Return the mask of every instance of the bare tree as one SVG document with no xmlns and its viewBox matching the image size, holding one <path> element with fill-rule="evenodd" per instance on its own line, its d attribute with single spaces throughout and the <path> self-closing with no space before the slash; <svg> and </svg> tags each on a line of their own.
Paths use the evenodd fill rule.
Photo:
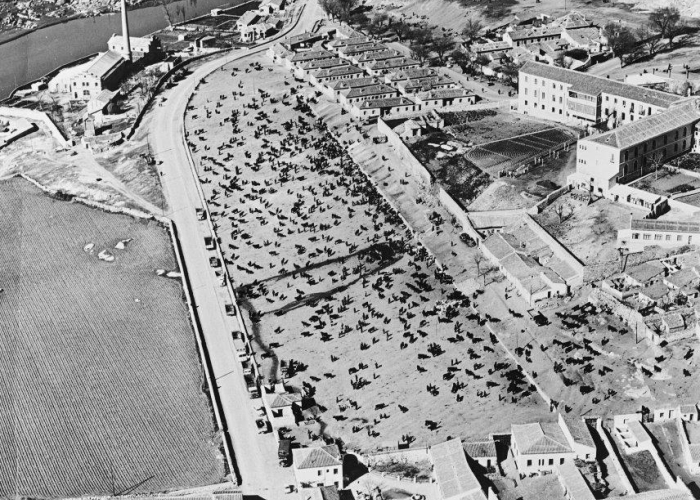
<svg viewBox="0 0 700 500">
<path fill-rule="evenodd" d="M 652 28 L 649 24 L 638 26 L 636 31 L 636 35 L 641 45 L 646 48 L 648 54 L 652 56 L 656 54 L 659 45 L 661 41 L 660 37 Z"/>
<path fill-rule="evenodd" d="M 660 34 L 661 38 L 668 38 L 669 42 L 669 48 L 673 49 L 673 38 L 678 35 L 682 28 L 682 25 L 680 12 L 677 7 L 663 7 L 654 10 L 650 13 L 649 18 L 650 23 L 657 28 Z"/>
<path fill-rule="evenodd" d="M 469 18 L 466 23 L 461 33 L 463 37 L 467 40 L 477 37 L 484 28 L 483 23 L 479 19 L 473 18 Z"/>
<path fill-rule="evenodd" d="M 654 170 L 655 174 L 655 180 L 658 180 L 658 171 L 659 167 L 663 166 L 664 162 L 664 157 L 661 151 L 656 151 L 648 156 L 648 161 L 650 165 Z"/>
<path fill-rule="evenodd" d="M 568 203 L 560 203 L 555 206 L 554 211 L 557 215 L 559 219 L 560 224 L 566 220 L 572 215 L 573 211 L 571 207 Z"/>
</svg>

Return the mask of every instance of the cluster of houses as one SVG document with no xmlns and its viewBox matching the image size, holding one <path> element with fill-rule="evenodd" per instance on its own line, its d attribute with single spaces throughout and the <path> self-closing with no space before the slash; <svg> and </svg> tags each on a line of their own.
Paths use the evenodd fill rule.
<svg viewBox="0 0 700 500">
<path fill-rule="evenodd" d="M 569 67 L 576 67 L 584 64 L 585 60 L 568 58 L 564 55 L 575 48 L 586 52 L 589 56 L 604 53 L 607 48 L 607 42 L 600 28 L 577 12 L 572 12 L 555 20 L 544 14 L 521 22 L 516 16 L 513 21 L 490 32 L 486 35 L 468 41 L 465 48 L 472 58 L 491 61 L 481 67 L 485 74 L 494 74 L 502 61 L 507 59 L 518 64 L 534 61 L 552 64 L 561 64 L 565 62 Z"/>
<path fill-rule="evenodd" d="M 264 39 L 278 32 L 284 22 L 282 15 L 286 7 L 286 0 L 264 0 L 257 9 L 246 11 L 236 22 L 236 26 L 242 42 L 254 42 L 258 40 Z"/>
<path fill-rule="evenodd" d="M 623 271 L 601 282 L 600 292 L 596 294 L 597 301 L 606 303 L 614 309 L 629 312 L 619 314 L 628 324 L 634 330 L 658 344 L 663 341 L 669 342 L 691 337 L 700 337 L 700 256 L 697 251 L 656 261 L 651 261 L 627 268 Z"/>
<path fill-rule="evenodd" d="M 328 96 L 341 104 L 355 119 L 363 120 L 430 110 L 472 105 L 476 102 L 477 97 L 435 68 L 422 68 L 419 62 L 406 56 L 401 52 L 356 32 L 345 32 L 339 29 L 332 40 L 332 32 L 320 33 L 306 33 L 288 38 L 283 42 L 273 45 L 268 51 L 268 55 L 275 63 L 283 65 L 292 70 L 297 78 L 307 80 Z"/>
<path fill-rule="evenodd" d="M 540 300 L 569 294 L 573 289 L 583 284 L 584 265 L 554 239 L 528 214 L 517 214 L 493 212 L 468 214 L 468 219 L 484 255 L 510 282 L 518 295 L 531 304 Z"/>
<path fill-rule="evenodd" d="M 582 418 L 557 414 L 557 421 L 512 425 L 510 433 L 495 435 L 481 441 L 464 441 L 456 437 L 430 447 L 425 451 L 432 467 L 432 480 L 436 485 L 440 500 L 497 500 L 498 496 L 488 482 L 480 480 L 480 475 L 501 470 L 502 460 L 511 460 L 520 479 L 540 475 L 554 474 L 558 478 L 567 500 L 591 500 L 595 498 L 580 468 L 584 464 L 595 464 L 601 453 L 609 453 L 613 443 L 599 417 Z M 648 493 L 636 493 L 629 481 L 625 498 L 641 500 L 648 498 L 663 500 L 688 500 L 693 497 L 686 486 L 667 469 L 646 426 L 650 423 L 672 422 L 677 427 L 684 464 L 692 474 L 700 473 L 700 427 L 698 405 L 688 404 L 643 408 L 639 413 L 614 415 L 610 432 L 614 435 L 617 445 L 625 455 L 646 451 L 652 454 L 667 487 L 654 491 L 651 498 Z M 293 465 L 298 487 L 307 498 L 341 498 L 345 486 L 343 472 L 344 457 L 337 445 L 325 445 L 293 449 Z M 399 460 L 406 460 L 398 449 Z"/>
</svg>

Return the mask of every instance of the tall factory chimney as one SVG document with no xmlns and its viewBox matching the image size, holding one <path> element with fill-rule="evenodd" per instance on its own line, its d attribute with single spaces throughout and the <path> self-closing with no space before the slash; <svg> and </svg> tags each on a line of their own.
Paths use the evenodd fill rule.
<svg viewBox="0 0 700 500">
<path fill-rule="evenodd" d="M 127 11 L 126 0 L 121 0 L 121 8 L 122 30 L 122 35 L 124 39 L 126 53 L 125 57 L 130 61 L 132 61 L 132 54 L 130 44 Z"/>
</svg>

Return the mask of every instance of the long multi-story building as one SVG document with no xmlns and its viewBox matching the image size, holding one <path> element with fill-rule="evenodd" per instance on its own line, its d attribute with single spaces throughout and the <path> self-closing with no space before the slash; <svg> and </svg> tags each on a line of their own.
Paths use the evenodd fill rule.
<svg viewBox="0 0 700 500">
<path fill-rule="evenodd" d="M 519 77 L 518 111 L 529 115 L 558 122 L 609 126 L 607 132 L 593 134 L 578 140 L 576 172 L 568 177 L 568 184 L 618 201 L 632 201 L 621 199 L 630 195 L 615 191 L 616 185 L 630 182 L 673 158 L 690 151 L 696 146 L 696 125 L 700 120 L 700 100 L 681 96 L 536 62 L 529 62 L 522 66 Z"/>
<path fill-rule="evenodd" d="M 520 112 L 540 118 L 583 125 L 600 123 L 612 120 L 618 125 L 631 123 L 667 109 L 672 103 L 682 100 L 681 96 L 647 88 L 639 87 L 614 80 L 554 66 L 535 62 L 528 62 L 520 69 L 518 108 Z"/>
</svg>

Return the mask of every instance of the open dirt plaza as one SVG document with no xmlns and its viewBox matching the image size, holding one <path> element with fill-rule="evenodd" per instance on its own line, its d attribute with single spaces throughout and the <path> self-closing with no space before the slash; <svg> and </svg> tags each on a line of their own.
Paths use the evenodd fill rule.
<svg viewBox="0 0 700 500">
<path fill-rule="evenodd" d="M 179 279 L 159 276 L 155 270 L 178 271 L 168 232 L 156 223 L 104 212 L 75 203 L 52 199 L 21 178 L 0 181 L 0 329 L 3 333 L 0 369 L 0 409 L 2 461 L 0 467 L 0 493 L 6 497 L 18 495 L 43 498 L 158 492 L 221 482 L 225 472 L 208 396 L 202 391 L 203 379 L 199 355 Z"/>
<path fill-rule="evenodd" d="M 238 69 L 229 65 L 198 86 L 186 117 L 186 129 L 228 265 L 264 359 L 266 383 L 274 381 L 277 361 L 286 360 L 293 374 L 287 383 L 314 396 L 326 434 L 341 438 L 348 446 L 366 449 L 400 443 L 404 435 L 417 444 L 440 441 L 451 435 L 480 436 L 507 430 L 512 422 L 527 422 L 547 417 L 549 409 L 507 361 L 484 327 L 485 321 L 469 307 L 471 299 L 457 292 L 426 251 L 416 243 L 401 222 L 331 136 L 316 123 L 300 94 L 316 98 L 314 91 L 261 56 Z M 258 86 L 264 79 L 265 92 Z"/>
</svg>

